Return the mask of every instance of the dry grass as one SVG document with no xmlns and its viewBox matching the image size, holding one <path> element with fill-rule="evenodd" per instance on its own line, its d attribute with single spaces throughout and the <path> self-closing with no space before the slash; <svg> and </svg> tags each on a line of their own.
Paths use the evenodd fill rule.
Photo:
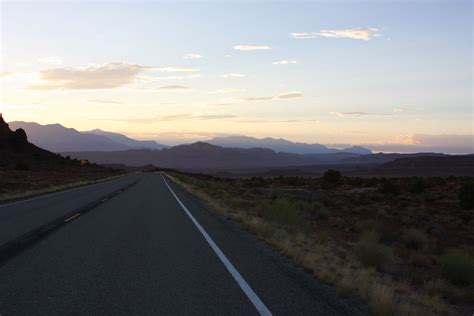
<svg viewBox="0 0 474 316">
<path fill-rule="evenodd" d="M 335 285 L 337 293 L 342 297 L 357 296 L 367 302 L 370 312 L 374 315 L 453 315 L 458 314 L 440 295 L 454 288 L 444 281 L 436 279 L 420 286 L 415 287 L 410 281 L 402 279 L 397 280 L 388 273 L 376 269 L 397 261 L 390 247 L 383 244 L 382 240 L 397 243 L 398 234 L 394 231 L 388 231 L 386 226 L 376 234 L 377 226 L 374 221 L 366 220 L 364 226 L 358 229 L 363 232 L 368 230 L 372 232 L 370 238 L 362 237 L 363 252 L 370 261 L 367 265 L 352 250 L 358 243 L 341 244 L 340 240 L 336 240 L 324 230 L 313 230 L 305 228 L 293 229 L 304 216 L 310 216 L 317 221 L 324 221 L 324 226 L 333 226 L 344 231 L 350 228 L 343 218 L 329 217 L 329 219 L 301 213 L 291 216 L 287 214 L 291 206 L 284 203 L 277 202 L 277 213 L 265 216 L 249 207 L 241 208 L 233 206 L 219 196 L 222 189 L 208 184 L 204 185 L 188 176 L 168 174 L 174 181 L 202 200 L 206 201 L 211 207 L 245 226 L 250 231 L 294 261 L 319 280 Z M 403 230 L 400 243 L 406 244 L 408 251 L 421 251 L 431 247 L 425 234 L 414 229 Z M 430 265 L 430 257 L 422 253 L 410 256 L 415 265 L 422 266 Z M 260 192 L 257 192 L 253 199 L 260 199 Z M 253 190 L 249 190 L 244 194 L 249 194 Z M 323 195 L 319 200 L 325 200 Z"/>
<path fill-rule="evenodd" d="M 81 181 L 71 182 L 64 184 L 51 186 L 40 189 L 23 191 L 24 192 L 17 192 L 0 194 L 0 202 L 4 202 L 32 197 L 51 193 L 58 192 L 64 190 L 92 184 L 111 180 L 123 176 L 118 174 L 118 176 L 114 176 L 96 180 Z"/>
</svg>

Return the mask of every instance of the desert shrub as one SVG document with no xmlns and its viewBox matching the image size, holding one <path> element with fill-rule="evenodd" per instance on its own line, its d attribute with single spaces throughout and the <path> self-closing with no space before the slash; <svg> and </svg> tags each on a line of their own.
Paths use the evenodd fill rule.
<svg viewBox="0 0 474 316">
<path fill-rule="evenodd" d="M 337 187 L 341 185 L 342 183 L 342 176 L 340 172 L 336 170 L 328 169 L 323 175 L 321 179 L 321 187 L 324 189 L 332 189 Z"/>
<path fill-rule="evenodd" d="M 369 308 L 372 315 L 389 316 L 396 314 L 396 304 L 395 293 L 394 289 L 388 286 L 379 283 L 375 283 L 370 291 L 369 298 Z"/>
<path fill-rule="evenodd" d="M 408 179 L 408 183 L 406 185 L 406 189 L 408 192 L 418 194 L 424 192 L 426 188 L 426 183 L 424 179 L 420 177 L 412 177 Z"/>
<path fill-rule="evenodd" d="M 255 176 L 249 179 L 244 181 L 244 185 L 248 187 L 262 187 L 266 185 L 266 182 L 264 178 L 260 177 L 255 177 Z"/>
<path fill-rule="evenodd" d="M 463 254 L 459 253 L 453 253 L 444 255 L 440 258 L 441 268 L 441 272 L 442 276 L 452 283 L 456 285 L 461 285 L 468 286 L 474 283 L 474 258 L 468 255 Z"/>
<path fill-rule="evenodd" d="M 400 194 L 401 192 L 400 186 L 393 180 L 391 179 L 386 179 L 381 185 L 379 188 L 379 192 L 385 195 L 391 195 L 396 196 Z"/>
<path fill-rule="evenodd" d="M 280 197 L 270 202 L 262 203 L 260 209 L 260 213 L 264 220 L 270 221 L 289 227 L 294 227 L 300 224 L 302 224 L 303 220 L 304 214 L 301 210 L 301 206 L 296 206 L 296 203 L 288 199 Z"/>
<path fill-rule="evenodd" d="M 416 229 L 412 228 L 411 229 L 405 230 L 403 233 L 402 239 L 406 247 L 418 250 L 418 249 L 422 249 L 428 245 L 429 241 L 428 237 L 422 232 Z"/>
<path fill-rule="evenodd" d="M 474 207 L 474 181 L 467 181 L 462 184 L 458 194 L 460 203 L 460 207 L 463 209 L 473 209 Z"/>
<path fill-rule="evenodd" d="M 364 235 L 358 243 L 354 247 L 354 252 L 356 256 L 364 265 L 376 267 L 378 270 L 384 267 L 392 261 L 394 257 L 393 250 L 388 246 L 379 243 L 372 232 Z"/>
<path fill-rule="evenodd" d="M 329 218 L 330 213 L 328 209 L 321 203 L 317 202 L 312 202 L 310 205 L 309 213 L 319 219 L 325 219 Z"/>
<path fill-rule="evenodd" d="M 379 233 L 380 237 L 380 241 L 387 244 L 390 244 L 398 240 L 399 236 L 399 230 L 393 225 L 387 222 L 382 222 L 377 225 L 377 232 Z"/>
<path fill-rule="evenodd" d="M 17 170 L 22 171 L 26 171 L 30 170 L 30 169 L 29 165 L 23 162 L 17 162 L 14 167 L 16 171 Z"/>
</svg>

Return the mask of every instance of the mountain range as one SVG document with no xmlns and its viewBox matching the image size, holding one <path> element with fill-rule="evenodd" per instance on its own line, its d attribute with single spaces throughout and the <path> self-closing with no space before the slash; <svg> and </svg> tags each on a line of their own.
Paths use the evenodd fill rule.
<svg viewBox="0 0 474 316">
<path fill-rule="evenodd" d="M 33 143 L 42 148 L 55 152 L 112 151 L 119 151 L 131 149 L 161 149 L 169 147 L 152 140 L 136 140 L 128 137 L 122 134 L 105 131 L 98 129 L 82 132 L 72 128 L 67 128 L 59 124 L 54 124 L 42 125 L 37 123 L 31 122 L 14 121 L 9 123 L 12 128 L 16 129 L 21 128 L 25 130 Z M 348 148 L 342 149 L 329 148 L 320 144 L 312 144 L 293 142 L 284 139 L 266 138 L 261 139 L 244 136 L 229 136 L 227 137 L 218 137 L 211 139 L 205 142 L 214 145 L 229 148 L 261 148 L 270 149 L 276 152 L 282 152 L 300 154 L 327 154 L 344 153 L 371 154 L 371 150 L 357 146 L 353 146 Z"/>
<path fill-rule="evenodd" d="M 32 122 L 13 121 L 8 124 L 14 129 L 22 128 L 29 136 L 31 142 L 42 148 L 56 153 L 72 151 L 112 151 L 147 148 L 152 149 L 161 149 L 167 147 L 154 141 L 143 141 L 135 140 L 121 134 L 103 131 L 99 129 L 83 132 L 78 131 L 72 128 L 67 128 L 59 124 L 53 124 L 43 125 Z"/>
<path fill-rule="evenodd" d="M 261 139 L 245 136 L 230 136 L 226 137 L 217 137 L 206 141 L 207 143 L 223 147 L 242 148 L 266 148 L 271 149 L 277 152 L 282 152 L 304 154 L 323 154 L 343 152 L 362 154 L 372 154 L 371 150 L 358 146 L 354 146 L 340 150 L 341 149 L 329 148 L 320 144 L 312 144 L 296 142 L 292 142 L 281 138 L 277 139 L 268 137 Z"/>
</svg>

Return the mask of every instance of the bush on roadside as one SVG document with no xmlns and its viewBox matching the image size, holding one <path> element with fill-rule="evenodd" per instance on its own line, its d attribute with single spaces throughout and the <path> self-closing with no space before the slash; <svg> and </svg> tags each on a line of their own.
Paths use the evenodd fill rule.
<svg viewBox="0 0 474 316">
<path fill-rule="evenodd" d="M 418 194 L 424 192 L 426 188 L 426 183 L 424 179 L 420 177 L 412 177 L 408 179 L 408 184 L 407 182 L 406 190 L 411 193 Z"/>
<path fill-rule="evenodd" d="M 342 176 L 340 172 L 336 170 L 328 169 L 323 175 L 321 179 L 321 187 L 324 189 L 333 189 L 341 185 L 342 183 Z"/>
<path fill-rule="evenodd" d="M 410 228 L 412 229 L 405 230 L 403 233 L 402 239 L 406 247 L 413 249 L 418 250 L 425 248 L 427 246 L 429 242 L 429 238 L 422 232 L 414 228 Z"/>
<path fill-rule="evenodd" d="M 452 283 L 456 285 L 468 286 L 474 283 L 474 258 L 468 255 L 463 254 L 459 253 L 452 253 L 444 255 L 440 258 L 441 268 L 441 273 L 443 277 Z"/>
<path fill-rule="evenodd" d="M 387 195 L 398 196 L 401 192 L 400 186 L 393 180 L 391 179 L 386 179 L 381 185 L 379 188 L 379 192 L 385 195 Z"/>
<path fill-rule="evenodd" d="M 458 194 L 460 203 L 460 207 L 463 209 L 474 209 L 474 181 L 468 181 L 463 183 L 460 189 Z"/>
<path fill-rule="evenodd" d="M 300 207 L 296 207 L 295 203 L 288 199 L 279 197 L 272 201 L 263 203 L 260 206 L 260 213 L 264 220 L 271 221 L 284 226 L 291 228 L 302 224 L 304 218 L 304 214 Z"/>
<path fill-rule="evenodd" d="M 384 268 L 393 260 L 394 256 L 392 248 L 386 245 L 380 244 L 375 236 L 373 232 L 367 233 L 359 240 L 354 247 L 354 252 L 356 256 L 364 265 L 369 266 L 375 267 L 380 270 Z"/>
</svg>

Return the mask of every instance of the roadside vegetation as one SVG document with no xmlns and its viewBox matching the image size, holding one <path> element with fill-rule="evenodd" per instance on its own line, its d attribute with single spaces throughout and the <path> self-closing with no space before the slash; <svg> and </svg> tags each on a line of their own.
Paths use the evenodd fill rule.
<svg viewBox="0 0 474 316">
<path fill-rule="evenodd" d="M 107 180 L 121 175 L 125 173 L 124 171 L 107 168 L 91 165 L 78 168 L 58 168 L 55 170 L 30 170 L 20 165 L 21 168 L 17 168 L 14 170 L 0 168 L 0 202 L 18 199 L 63 190 L 69 188 L 85 185 Z"/>
<path fill-rule="evenodd" d="M 444 315 L 471 314 L 474 307 L 474 248 L 473 198 L 474 184 L 471 178 L 423 178 L 415 177 L 393 178 L 366 178 L 344 177 L 338 172 L 329 170 L 320 178 L 285 177 L 267 178 L 222 178 L 205 175 L 172 172 L 168 173 L 175 181 L 216 210 L 241 223 L 249 230 L 293 260 L 320 280 L 334 285 L 340 297 L 356 296 L 367 302 L 370 312 L 375 315 Z"/>
</svg>

